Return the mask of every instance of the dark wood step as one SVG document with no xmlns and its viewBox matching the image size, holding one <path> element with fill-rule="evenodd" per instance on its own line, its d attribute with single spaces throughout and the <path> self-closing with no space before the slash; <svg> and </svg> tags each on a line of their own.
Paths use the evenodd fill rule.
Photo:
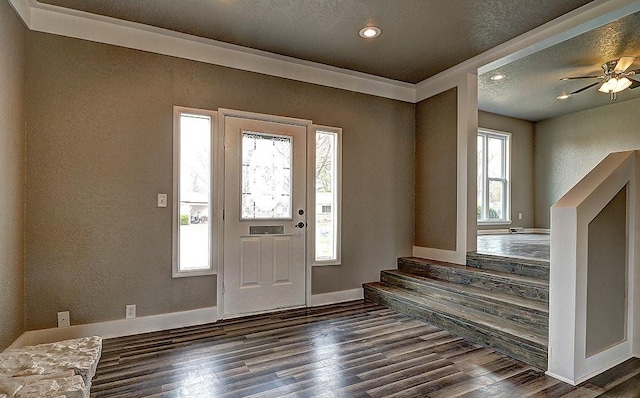
<svg viewBox="0 0 640 398">
<path fill-rule="evenodd" d="M 532 332 L 519 324 L 491 314 L 485 313 L 460 305 L 440 301 L 422 296 L 418 293 L 380 282 L 363 284 L 366 299 L 386 306 L 413 317 L 427 322 L 459 335 L 479 344 L 486 346 L 541 369 L 547 369 L 547 336 Z"/>
<path fill-rule="evenodd" d="M 467 265 L 475 268 L 515 274 L 525 276 L 533 277 L 548 281 L 549 277 L 549 261 L 498 256 L 484 253 L 471 252 L 467 254 Z"/>
<path fill-rule="evenodd" d="M 471 286 L 491 291 L 543 302 L 548 302 L 549 288 L 547 282 L 537 278 L 495 271 L 484 270 L 472 267 L 413 257 L 398 258 L 398 269 L 403 272 L 419 276 Z"/>
<path fill-rule="evenodd" d="M 449 302 L 472 308 L 476 310 L 498 316 L 524 325 L 529 329 L 546 335 L 548 331 L 548 305 L 544 303 L 469 286 L 422 277 L 395 270 L 381 271 L 381 281 L 388 284 L 413 291 L 432 299 Z"/>
</svg>

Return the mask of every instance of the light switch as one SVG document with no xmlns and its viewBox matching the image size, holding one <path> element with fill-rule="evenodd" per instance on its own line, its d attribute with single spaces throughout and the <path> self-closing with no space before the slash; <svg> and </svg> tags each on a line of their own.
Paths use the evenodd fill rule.
<svg viewBox="0 0 640 398">
<path fill-rule="evenodd" d="M 167 207 L 167 194 L 158 194 L 157 199 L 157 207 Z"/>
</svg>

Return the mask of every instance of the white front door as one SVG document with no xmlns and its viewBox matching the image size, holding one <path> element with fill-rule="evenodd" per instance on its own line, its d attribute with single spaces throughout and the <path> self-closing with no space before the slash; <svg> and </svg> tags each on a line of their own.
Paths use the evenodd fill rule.
<svg viewBox="0 0 640 398">
<path fill-rule="evenodd" d="M 223 298 L 224 316 L 234 316 L 305 305 L 306 166 L 306 126 L 295 125 L 225 116 L 224 124 L 225 144 L 225 184 Z"/>
</svg>

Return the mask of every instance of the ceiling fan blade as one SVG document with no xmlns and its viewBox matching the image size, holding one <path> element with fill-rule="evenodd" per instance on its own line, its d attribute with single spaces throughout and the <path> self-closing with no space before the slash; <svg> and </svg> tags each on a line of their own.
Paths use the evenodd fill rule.
<svg viewBox="0 0 640 398">
<path fill-rule="evenodd" d="M 632 65 L 635 61 L 635 57 L 623 57 L 618 60 L 614 69 L 617 72 L 623 72 Z"/>
<path fill-rule="evenodd" d="M 632 79 L 631 78 L 632 82 L 632 83 L 629 87 L 629 89 L 634 89 L 640 87 L 640 81 L 639 81 Z"/>
<path fill-rule="evenodd" d="M 602 78 L 603 76 L 598 75 L 594 75 L 592 76 L 584 76 L 568 77 L 564 77 L 559 80 L 563 80 L 562 81 L 568 80 L 583 79 L 598 78 Z"/>
<path fill-rule="evenodd" d="M 599 84 L 599 82 L 596 82 L 577 90 L 570 93 L 570 95 L 576 94 L 584 91 Z"/>
</svg>

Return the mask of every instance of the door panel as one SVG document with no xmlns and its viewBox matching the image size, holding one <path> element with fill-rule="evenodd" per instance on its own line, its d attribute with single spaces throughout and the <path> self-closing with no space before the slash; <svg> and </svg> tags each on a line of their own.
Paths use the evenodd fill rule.
<svg viewBox="0 0 640 398">
<path fill-rule="evenodd" d="M 305 305 L 305 250 L 306 218 L 305 214 L 306 192 L 306 127 L 280 123 L 253 120 L 226 116 L 225 121 L 225 198 L 223 296 L 224 316 L 233 316 Z"/>
</svg>

